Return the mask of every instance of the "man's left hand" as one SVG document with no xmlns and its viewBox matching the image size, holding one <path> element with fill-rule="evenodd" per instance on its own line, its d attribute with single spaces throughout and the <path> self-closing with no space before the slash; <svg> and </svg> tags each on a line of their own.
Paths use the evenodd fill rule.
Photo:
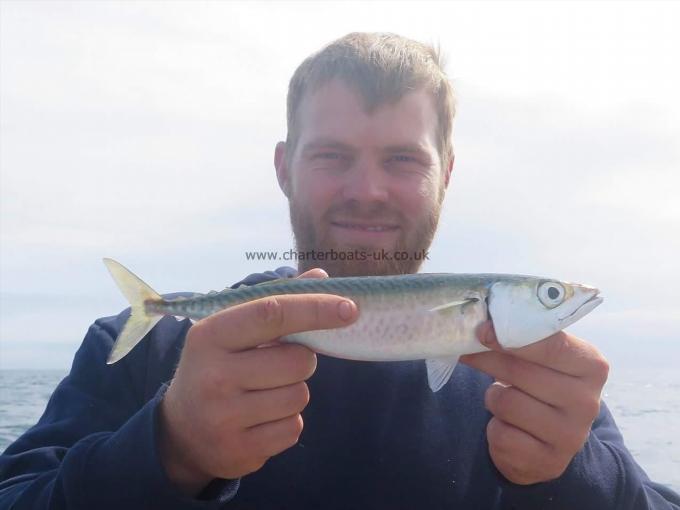
<svg viewBox="0 0 680 510">
<path fill-rule="evenodd" d="M 601 353 L 591 345 L 565 332 L 559 332 L 539 342 L 518 349 L 504 350 L 498 342 L 491 322 L 486 322 L 478 329 L 478 339 L 492 351 L 462 356 L 460 361 L 494 377 L 496 381 L 485 392 L 485 406 L 494 415 L 486 427 L 490 456 L 498 469 L 510 482 L 525 485 L 552 480 L 561 476 L 577 452 L 581 449 L 588 437 L 592 423 L 599 414 L 601 391 L 607 379 L 609 365 Z"/>
</svg>

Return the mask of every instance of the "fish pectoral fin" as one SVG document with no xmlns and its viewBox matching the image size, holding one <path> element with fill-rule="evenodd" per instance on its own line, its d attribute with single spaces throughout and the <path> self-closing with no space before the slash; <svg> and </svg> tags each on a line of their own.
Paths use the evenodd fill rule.
<svg viewBox="0 0 680 510">
<path fill-rule="evenodd" d="M 429 386 L 432 392 L 436 392 L 442 388 L 450 378 L 460 357 L 456 356 L 454 357 L 427 359 L 426 362 L 428 381 Z"/>
<path fill-rule="evenodd" d="M 479 300 L 478 298 L 472 297 L 463 300 L 450 302 L 444 304 L 430 309 L 427 311 L 432 312 L 446 312 L 459 307 L 462 307 L 468 304 L 478 302 Z"/>
</svg>

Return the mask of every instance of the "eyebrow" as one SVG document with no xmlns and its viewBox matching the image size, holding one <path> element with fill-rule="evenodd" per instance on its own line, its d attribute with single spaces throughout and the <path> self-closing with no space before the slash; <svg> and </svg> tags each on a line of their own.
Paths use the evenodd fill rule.
<svg viewBox="0 0 680 510">
<path fill-rule="evenodd" d="M 394 153 L 413 153 L 418 154 L 424 156 L 429 156 L 429 152 L 421 146 L 417 144 L 404 144 L 402 145 L 393 145 L 385 147 L 384 150 L 385 152 Z"/>
<path fill-rule="evenodd" d="M 323 148 L 333 148 L 348 151 L 352 151 L 352 146 L 332 139 L 324 138 L 320 138 L 311 141 L 305 144 L 302 149 L 302 152 L 305 153 L 318 149 Z"/>
<path fill-rule="evenodd" d="M 302 153 L 307 153 L 311 151 L 323 148 L 331 148 L 346 151 L 351 151 L 355 149 L 352 146 L 339 141 L 327 138 L 320 138 L 311 141 L 305 144 L 302 149 Z M 429 158 L 429 152 L 420 145 L 416 144 L 398 144 L 396 145 L 391 145 L 383 148 L 383 152 L 392 153 L 411 153 L 420 155 Z"/>
</svg>

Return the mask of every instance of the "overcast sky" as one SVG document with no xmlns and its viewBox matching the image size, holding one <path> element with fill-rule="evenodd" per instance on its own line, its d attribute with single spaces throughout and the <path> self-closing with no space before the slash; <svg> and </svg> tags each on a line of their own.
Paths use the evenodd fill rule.
<svg viewBox="0 0 680 510">
<path fill-rule="evenodd" d="M 67 368 L 89 324 L 98 316 L 115 314 L 127 305 L 100 261 L 105 255 L 121 261 L 160 292 L 220 289 L 250 274 L 284 264 L 245 261 L 245 250 L 285 250 L 292 247 L 286 201 L 277 186 L 273 166 L 274 143 L 285 138 L 285 98 L 289 78 L 303 58 L 350 31 L 389 31 L 442 46 L 459 102 L 454 132 L 456 162 L 439 231 L 424 271 L 526 273 L 594 284 L 604 291 L 605 303 L 571 329 L 618 362 L 677 363 L 680 358 L 678 291 L 680 284 L 680 74 L 677 63 L 679 3 L 619 2 L 340 3 L 284 2 L 62 2 L 2 1 L 0 35 L 0 368 Z"/>
</svg>

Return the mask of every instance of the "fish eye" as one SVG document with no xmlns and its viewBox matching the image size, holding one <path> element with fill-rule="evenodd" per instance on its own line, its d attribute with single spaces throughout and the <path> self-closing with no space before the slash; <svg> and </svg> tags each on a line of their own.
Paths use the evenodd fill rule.
<svg viewBox="0 0 680 510">
<path fill-rule="evenodd" d="M 564 286 L 557 282 L 550 281 L 548 282 L 544 282 L 539 285 L 537 295 L 542 304 L 548 308 L 554 308 L 559 305 L 564 301 L 566 293 Z"/>
</svg>

